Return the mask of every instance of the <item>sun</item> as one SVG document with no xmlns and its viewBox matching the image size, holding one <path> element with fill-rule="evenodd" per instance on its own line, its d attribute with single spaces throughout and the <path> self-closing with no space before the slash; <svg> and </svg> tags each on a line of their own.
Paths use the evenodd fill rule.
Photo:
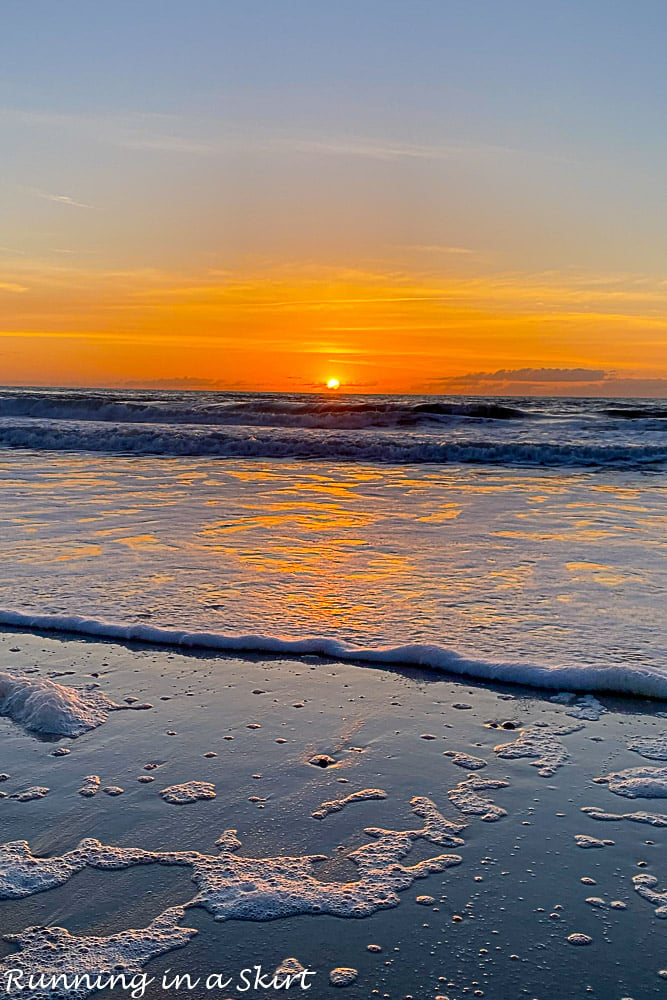
<svg viewBox="0 0 667 1000">
<path fill-rule="evenodd" d="M 332 377 L 327 380 L 326 384 L 326 388 L 330 390 L 337 390 L 340 386 L 340 382 L 337 378 Z"/>
</svg>

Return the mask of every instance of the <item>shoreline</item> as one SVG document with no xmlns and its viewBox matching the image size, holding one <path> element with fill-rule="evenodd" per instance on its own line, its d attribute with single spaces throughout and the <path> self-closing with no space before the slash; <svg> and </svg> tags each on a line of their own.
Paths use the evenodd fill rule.
<svg viewBox="0 0 667 1000">
<path fill-rule="evenodd" d="M 105 722 L 76 739 L 41 740 L 2 717 L 6 793 L 35 784 L 51 788 L 40 801 L 0 801 L 3 841 L 28 840 L 35 855 L 59 857 L 90 836 L 120 848 L 211 853 L 223 830 L 238 830 L 239 856 L 252 859 L 327 855 L 316 867 L 319 890 L 360 877 L 349 856 L 369 841 L 363 829 L 408 830 L 421 826 L 410 805 L 416 795 L 429 798 L 449 823 L 464 823 L 461 846 L 435 847 L 419 839 L 404 863 L 412 865 L 444 851 L 463 858 L 456 866 L 420 879 L 398 893 L 398 903 L 357 920 L 309 913 L 276 920 L 229 919 L 217 924 L 202 907 L 188 908 L 182 926 L 200 930 L 186 947 L 152 960 L 144 970 L 154 976 L 164 970 L 215 972 L 222 960 L 230 973 L 259 963 L 268 971 L 291 955 L 316 972 L 313 996 L 329 995 L 328 972 L 339 966 L 357 968 L 359 978 L 345 989 L 350 998 L 368 996 L 374 989 L 397 996 L 462 998 L 481 988 L 486 996 L 585 997 L 659 996 L 664 960 L 654 908 L 632 888 L 636 874 L 660 875 L 663 830 L 622 820 L 598 822 L 583 807 L 614 813 L 659 809 L 660 801 L 621 798 L 593 780 L 617 769 L 656 764 L 626 749 L 629 737 L 655 735 L 666 728 L 653 703 L 600 696 L 605 711 L 596 722 L 567 715 L 577 704 L 555 704 L 548 693 L 457 679 L 423 670 L 373 670 L 308 656 L 297 660 L 238 658 L 13 631 L 0 634 L 3 667 L 17 673 L 22 668 L 82 690 L 91 683 L 119 705 L 130 697 L 154 705 L 149 711 L 112 713 Z M 64 926 L 73 934 L 111 934 L 142 927 L 170 907 L 186 904 L 195 894 L 188 868 L 148 864 L 115 872 L 84 868 L 64 884 L 27 898 L 0 901 L 8 933 L 36 923 Z M 571 758 L 543 777 L 532 758 L 502 759 L 493 746 L 514 743 L 528 727 L 544 723 L 568 731 L 558 740 Z M 507 813 L 490 822 L 453 804 L 450 793 L 472 777 L 501 784 L 478 793 Z M 157 794 L 164 787 L 195 780 L 215 784 L 216 799 L 172 806 Z M 387 798 L 354 801 L 319 820 L 311 816 L 320 806 L 364 789 L 382 789 Z M 123 795 L 79 796 L 83 776 L 98 773 L 104 785 L 124 788 Z M 581 850 L 574 836 L 615 841 L 604 848 Z M 588 934 L 593 944 L 579 949 L 566 940 L 573 933 Z M 485 762 L 477 771 L 454 763 L 454 754 Z M 335 762 L 326 768 L 309 762 L 324 753 Z M 6 961 L 14 946 L 2 943 L 0 959 Z M 165 997 L 155 983 L 145 996 Z M 431 905 L 416 903 L 419 895 L 432 896 Z M 586 902 L 588 896 L 605 900 L 601 907 Z M 72 752 L 60 757 L 51 756 L 60 746 Z M 157 779 L 150 784 L 136 780 L 146 774 Z M 609 909 L 611 900 L 627 908 Z"/>
<path fill-rule="evenodd" d="M 380 669 L 418 668 L 465 681 L 508 685 L 533 691 L 590 693 L 594 692 L 613 696 L 646 699 L 667 704 L 667 672 L 633 666 L 588 667 L 582 666 L 538 665 L 523 661 L 485 660 L 466 657 L 449 648 L 435 644 L 413 643 L 389 647 L 363 648 L 325 637 L 290 639 L 259 634 L 228 634 L 205 631 L 195 632 L 138 623 L 120 624 L 79 616 L 23 613 L 0 608 L 0 630 L 16 628 L 18 634 L 28 631 L 37 634 L 52 634 L 128 644 L 138 643 L 167 651 L 284 657 L 297 658 L 316 656 L 327 662 L 341 662 L 355 665 L 376 666 Z"/>
</svg>

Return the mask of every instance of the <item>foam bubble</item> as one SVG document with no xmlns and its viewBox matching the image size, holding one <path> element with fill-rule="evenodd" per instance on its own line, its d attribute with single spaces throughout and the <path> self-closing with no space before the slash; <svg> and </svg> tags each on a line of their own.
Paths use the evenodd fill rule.
<svg viewBox="0 0 667 1000">
<path fill-rule="evenodd" d="M 221 852 L 233 852 L 242 846 L 241 842 L 237 835 L 238 831 L 235 829 L 226 829 L 223 833 L 215 842 L 215 846 L 217 846 Z"/>
<path fill-rule="evenodd" d="M 466 828 L 466 824 L 459 821 L 453 821 L 445 818 L 432 800 L 426 797 L 419 796 L 413 798 L 410 804 L 415 815 L 424 820 L 424 828 L 418 833 L 421 837 L 436 845 L 460 846 L 465 842 L 457 835 Z"/>
<path fill-rule="evenodd" d="M 203 800 L 213 800 L 216 796 L 215 785 L 209 782 L 195 781 L 191 781 L 169 786 L 161 790 L 159 794 L 168 803 L 177 805 L 188 804 Z"/>
<path fill-rule="evenodd" d="M 496 746 L 493 751 L 502 759 L 537 758 L 530 763 L 539 769 L 538 773 L 543 777 L 552 776 L 556 771 L 570 760 L 570 755 L 559 738 L 584 729 L 583 724 L 557 727 L 546 724 L 536 723 L 523 729 L 520 736 L 513 742 Z"/>
<path fill-rule="evenodd" d="M 598 783 L 607 784 L 610 791 L 618 795 L 629 798 L 663 798 L 667 797 L 667 767 L 655 767 L 645 766 L 636 768 L 625 769 L 618 772 L 612 772 L 607 775 L 594 779 Z"/>
<path fill-rule="evenodd" d="M 577 946 L 586 946 L 592 944 L 593 940 L 589 935 L 576 932 L 571 934 L 567 937 L 567 941 L 571 944 Z"/>
<path fill-rule="evenodd" d="M 84 859 L 86 864 L 91 867 L 106 870 L 118 870 L 141 864 L 149 864 L 156 863 L 168 865 L 189 865 L 189 856 L 187 852 L 154 852 L 140 848 L 117 847 L 103 844 L 95 838 L 86 838 L 78 845 L 77 850 Z"/>
<path fill-rule="evenodd" d="M 371 800 L 380 800 L 388 798 L 385 790 L 373 788 L 374 789 L 363 789 L 353 793 L 343 798 L 323 802 L 315 811 L 311 814 L 313 818 L 320 820 L 325 818 L 329 814 L 340 811 L 350 804 L 357 802 Z"/>
<path fill-rule="evenodd" d="M 478 770 L 487 766 L 487 762 L 481 758 L 469 754 L 461 751 L 455 751 L 447 750 L 443 755 L 449 757 L 454 765 L 469 770 Z"/>
<path fill-rule="evenodd" d="M 608 846 L 613 846 L 614 842 L 610 840 L 603 840 L 587 835 L 578 834 L 573 836 L 578 847 L 585 849 L 593 849 L 602 848 Z"/>
<path fill-rule="evenodd" d="M 466 815 L 476 815 L 486 822 L 494 822 L 507 815 L 507 811 L 484 797 L 478 794 L 481 791 L 507 787 L 509 783 L 503 780 L 478 778 L 474 775 L 470 775 L 447 793 L 450 800 L 454 806 Z"/>
<path fill-rule="evenodd" d="M 307 970 L 296 957 L 288 957 L 283 960 L 275 970 L 275 975 L 297 975 L 301 974 Z"/>
<path fill-rule="evenodd" d="M 109 977 L 125 975 L 125 980 L 117 979 L 116 984 L 129 983 L 150 959 L 187 944 L 196 933 L 195 929 L 176 926 L 185 913 L 183 908 L 175 907 L 164 912 L 143 929 L 132 929 L 104 937 L 89 936 L 83 937 L 73 936 L 66 928 L 55 926 L 32 926 L 17 934 L 5 935 L 5 940 L 17 945 L 20 951 L 7 957 L 0 965 L 0 983 L 6 977 L 2 992 L 11 997 L 23 997 L 31 976 L 36 986 L 29 990 L 30 1000 L 82 1000 L 96 990 L 110 987 Z M 23 972 L 23 984 L 16 976 L 8 977 L 8 969 Z M 67 977 L 67 982 L 59 981 L 52 985 L 55 976 Z"/>
<path fill-rule="evenodd" d="M 309 971 L 296 957 L 287 957 L 274 969 L 274 989 L 283 989 L 288 990 L 298 983 L 302 989 L 310 988 L 306 981 Z"/>
<path fill-rule="evenodd" d="M 45 734 L 75 737 L 95 728 L 105 722 L 110 711 L 119 708 L 102 693 L 96 690 L 75 690 L 50 680 L 14 675 L 5 672 L 0 674 L 0 715 L 8 716 L 25 729 Z"/>
<path fill-rule="evenodd" d="M 601 716 L 606 710 L 600 702 L 592 694 L 587 694 L 576 700 L 573 707 L 564 714 L 579 719 L 589 721 L 598 721 Z"/>
<path fill-rule="evenodd" d="M 586 898 L 585 902 L 594 907 L 599 909 L 620 911 L 627 909 L 627 904 L 620 900 L 616 900 L 608 901 L 601 897 L 592 897 L 594 896 Z"/>
<path fill-rule="evenodd" d="M 50 791 L 49 787 L 41 786 L 30 786 L 30 787 L 22 791 L 13 794 L 9 797 L 20 802 L 27 802 L 44 798 Z"/>
<path fill-rule="evenodd" d="M 83 785 L 78 790 L 78 794 L 84 797 L 92 797 L 96 795 L 100 789 L 101 781 L 99 775 L 86 775 L 83 780 Z"/>
<path fill-rule="evenodd" d="M 218 920 L 232 919 L 269 920 L 301 914 L 326 914 L 344 917 L 364 917 L 380 909 L 399 905 L 399 892 L 410 887 L 415 880 L 459 864 L 462 857 L 449 854 L 428 858 L 412 866 L 401 864 L 417 839 L 431 840 L 451 834 L 440 826 L 447 823 L 430 800 L 418 799 L 412 801 L 413 811 L 421 810 L 429 815 L 423 829 L 402 832 L 368 828 L 364 832 L 374 840 L 351 852 L 347 857 L 358 868 L 360 879 L 349 883 L 323 882 L 315 877 L 315 864 L 326 859 L 324 855 L 247 859 L 225 851 L 217 858 L 194 853 L 187 856 L 193 868 L 193 880 L 200 890 L 191 905 L 202 905 Z"/>
<path fill-rule="evenodd" d="M 460 855 L 443 854 L 428 858 L 412 866 L 401 864 L 418 838 L 438 844 L 454 840 L 451 830 L 462 828 L 445 820 L 430 799 L 418 798 L 412 801 L 413 812 L 426 818 L 424 826 L 418 830 L 388 831 L 370 828 L 364 831 L 371 840 L 349 854 L 349 860 L 359 869 L 359 880 L 346 883 L 321 881 L 315 877 L 314 865 L 327 858 L 323 855 L 294 857 L 250 858 L 237 857 L 234 853 L 241 845 L 235 830 L 226 830 L 217 842 L 222 854 L 214 856 L 192 851 L 153 852 L 139 848 L 112 847 L 91 838 L 82 841 L 75 850 L 61 857 L 36 860 L 25 841 L 0 845 L 0 863 L 4 860 L 2 890 L 7 898 L 30 895 L 63 883 L 73 874 L 85 867 L 113 870 L 140 864 L 177 865 L 191 867 L 198 894 L 187 904 L 204 906 L 218 920 L 230 919 L 267 920 L 300 914 L 326 913 L 343 917 L 363 917 L 383 908 L 399 905 L 399 893 L 419 879 L 461 863 Z"/>
<path fill-rule="evenodd" d="M 658 917 L 663 919 L 667 918 L 667 890 L 661 892 L 654 889 L 658 884 L 658 880 L 655 876 L 647 874 L 638 874 L 633 877 L 634 888 L 640 896 L 656 907 L 655 914 Z"/>
<path fill-rule="evenodd" d="M 358 977 L 358 970 L 346 967 L 338 967 L 330 971 L 329 977 L 329 981 L 332 986 L 341 987 L 345 987 L 350 985 L 355 982 Z"/>
<path fill-rule="evenodd" d="M 0 899 L 21 898 L 43 891 L 64 883 L 76 872 L 82 869 L 86 862 L 82 855 L 76 850 L 59 857 L 51 858 L 36 858 L 32 853 L 27 841 L 11 841 L 0 846 Z"/>
<path fill-rule="evenodd" d="M 624 820 L 649 825 L 656 827 L 667 827 L 667 815 L 645 811 L 640 811 L 618 814 L 604 811 L 596 807 L 582 807 L 581 811 L 587 813 L 592 819 L 600 821 L 611 821 Z"/>
<path fill-rule="evenodd" d="M 187 855 L 182 856 L 177 853 L 155 853 L 141 849 L 106 846 L 96 839 L 88 838 L 81 841 L 77 848 L 61 856 L 43 858 L 34 856 L 26 841 L 13 841 L 0 845 L 0 898 L 20 898 L 34 894 L 64 883 L 76 872 L 87 866 L 102 869 L 115 870 L 147 863 L 188 864 Z"/>
<path fill-rule="evenodd" d="M 464 840 L 457 835 L 466 828 L 467 824 L 460 821 L 453 821 L 445 818 L 432 800 L 426 797 L 417 796 L 413 798 L 410 803 L 413 813 L 425 821 L 422 829 L 416 830 L 401 831 L 401 835 L 413 839 L 422 839 L 439 846 L 463 846 Z M 395 833 L 397 831 L 390 831 L 380 828 L 369 827 L 364 830 L 368 835 L 378 837 Z"/>
<path fill-rule="evenodd" d="M 401 865 L 400 861 L 410 850 L 413 840 L 406 834 L 384 833 L 375 841 L 352 852 L 348 858 L 359 868 L 361 879 L 348 883 L 322 882 L 315 877 L 314 865 L 325 856 L 248 859 L 225 853 L 219 858 L 193 856 L 193 879 L 201 891 L 192 904 L 204 906 L 218 920 L 230 919 L 269 920 L 301 914 L 327 914 L 344 917 L 365 917 L 379 909 L 399 905 L 398 892 L 409 887 L 416 879 L 460 863 L 462 859 L 456 855 L 443 855 L 423 861 L 411 867 Z"/>
<path fill-rule="evenodd" d="M 659 736 L 651 737 L 639 737 L 632 740 L 628 745 L 628 749 L 637 753 L 648 759 L 659 760 L 667 760 L 667 732 L 663 732 Z"/>
</svg>

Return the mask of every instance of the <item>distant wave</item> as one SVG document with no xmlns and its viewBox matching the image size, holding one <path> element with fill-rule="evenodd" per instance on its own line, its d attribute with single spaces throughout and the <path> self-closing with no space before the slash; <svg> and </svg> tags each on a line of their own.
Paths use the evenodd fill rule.
<svg viewBox="0 0 667 1000">
<path fill-rule="evenodd" d="M 612 407 L 601 410 L 605 415 L 616 419 L 639 420 L 654 420 L 667 419 L 667 407 L 661 405 L 658 403 L 652 405 L 636 407 Z"/>
<path fill-rule="evenodd" d="M 122 423 L 26 420 L 18 421 L 0 421 L 0 448 L 23 448 L 39 450 L 100 452 L 166 456 L 203 456 L 229 458 L 293 459 L 413 464 L 478 464 L 543 467 L 614 468 L 647 468 L 667 461 L 667 445 L 632 443 L 595 443 L 470 439 L 448 440 L 436 435 L 383 431 L 354 432 L 276 428 L 228 427 L 221 429 L 170 426 L 155 424 L 147 426 Z"/>
<path fill-rule="evenodd" d="M 325 399 L 316 396 L 288 398 L 272 395 L 228 396 L 222 393 L 212 399 L 212 394 L 173 394 L 173 398 L 165 399 L 164 393 L 155 398 L 145 396 L 125 397 L 107 392 L 27 391 L 0 391 L 0 417 L 169 424 L 271 426 L 331 429 L 361 429 L 377 427 L 395 428 L 449 420 L 515 420 L 531 416 L 526 411 L 493 401 L 445 402 L 441 400 L 413 402 L 405 399 L 332 397 Z"/>
<path fill-rule="evenodd" d="M 667 674 L 653 668 L 626 664 L 622 666 L 565 665 L 547 666 L 518 662 L 473 659 L 437 644 L 410 644 L 398 647 L 358 648 L 337 640 L 320 637 L 287 639 L 265 635 L 229 635 L 212 632 L 190 632 L 140 624 L 116 624 L 94 619 L 63 615 L 38 615 L 0 609 L 0 625 L 25 629 L 65 632 L 118 641 L 136 641 L 165 646 L 233 652 L 277 654 L 290 657 L 317 654 L 337 660 L 383 666 L 416 666 L 463 676 L 552 690 L 585 691 L 601 691 L 667 700 Z"/>
</svg>

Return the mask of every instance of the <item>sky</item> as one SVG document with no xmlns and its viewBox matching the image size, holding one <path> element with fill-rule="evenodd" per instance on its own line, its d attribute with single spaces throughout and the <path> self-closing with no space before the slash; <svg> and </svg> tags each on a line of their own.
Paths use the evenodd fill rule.
<svg viewBox="0 0 667 1000">
<path fill-rule="evenodd" d="M 76 0 L 3 0 L 0 42 L 0 382 L 7 384 L 151 386 L 318 392 L 329 378 L 340 379 L 342 391 L 631 396 L 667 396 L 667 61 L 667 6 L 663 0 L 296 0 L 116 0 L 112 5 Z"/>
</svg>

